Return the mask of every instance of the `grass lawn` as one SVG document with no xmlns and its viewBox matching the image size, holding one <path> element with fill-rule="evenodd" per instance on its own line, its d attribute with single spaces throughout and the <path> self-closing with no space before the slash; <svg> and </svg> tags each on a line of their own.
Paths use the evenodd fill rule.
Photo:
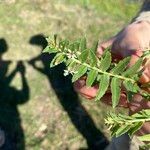
<svg viewBox="0 0 150 150">
<path fill-rule="evenodd" d="M 131 0 L 58 0 L 5 0 L 0 2 L 0 50 L 1 54 L 0 67 L 0 82 L 1 86 L 0 89 L 1 93 L 0 100 L 0 128 L 5 131 L 6 141 L 5 139 L 4 149 L 11 147 L 11 150 L 66 150 L 74 150 L 92 148 L 99 146 L 99 149 L 103 149 L 110 139 L 109 132 L 104 125 L 104 119 L 107 110 L 110 110 L 110 107 L 106 107 L 104 104 L 88 101 L 82 98 L 74 91 L 70 82 L 69 78 L 64 78 L 62 74 L 64 66 L 62 65 L 53 69 L 49 69 L 49 63 L 52 56 L 42 55 L 41 57 L 41 52 L 46 44 L 44 36 L 53 35 L 54 33 L 58 33 L 60 37 L 72 40 L 83 36 L 87 36 L 88 44 L 90 45 L 98 40 L 103 41 L 115 34 L 125 26 L 135 16 L 139 9 L 141 4 L 139 1 Z"/>
</svg>

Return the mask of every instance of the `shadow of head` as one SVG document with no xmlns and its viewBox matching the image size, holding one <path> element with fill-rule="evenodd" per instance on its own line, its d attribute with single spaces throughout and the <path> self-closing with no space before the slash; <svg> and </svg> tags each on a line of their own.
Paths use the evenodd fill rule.
<svg viewBox="0 0 150 150">
<path fill-rule="evenodd" d="M 7 43 L 5 39 L 1 38 L 0 41 L 0 55 L 1 55 L 6 52 L 7 52 L 8 48 L 8 47 Z"/>
<path fill-rule="evenodd" d="M 38 34 L 33 36 L 32 36 L 29 42 L 30 44 L 34 45 L 41 46 L 43 50 L 47 45 L 47 42 L 44 35 L 42 34 Z"/>
</svg>

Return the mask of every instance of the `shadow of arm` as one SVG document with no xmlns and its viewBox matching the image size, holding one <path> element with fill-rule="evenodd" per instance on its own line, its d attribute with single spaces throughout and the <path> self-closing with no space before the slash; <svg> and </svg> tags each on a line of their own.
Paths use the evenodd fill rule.
<svg viewBox="0 0 150 150">
<path fill-rule="evenodd" d="M 36 63 L 37 61 L 41 61 L 41 55 L 38 55 L 38 56 L 30 60 L 29 63 L 33 68 L 42 73 L 45 74 L 45 70 L 42 68 L 37 66 Z"/>
</svg>

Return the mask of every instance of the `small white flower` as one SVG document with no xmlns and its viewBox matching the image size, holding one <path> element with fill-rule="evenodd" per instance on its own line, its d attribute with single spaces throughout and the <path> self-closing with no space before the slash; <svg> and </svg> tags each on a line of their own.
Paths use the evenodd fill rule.
<svg viewBox="0 0 150 150">
<path fill-rule="evenodd" d="M 69 59 L 73 58 L 72 57 L 71 53 L 68 53 L 66 54 Z"/>
<path fill-rule="evenodd" d="M 68 70 L 64 70 L 64 76 L 65 76 L 69 75 L 70 71 Z"/>
<path fill-rule="evenodd" d="M 76 58 L 76 55 L 74 54 L 72 54 L 72 58 Z"/>
<path fill-rule="evenodd" d="M 77 58 L 75 54 L 72 52 L 70 53 L 68 53 L 66 54 L 69 59 L 73 58 Z"/>
<path fill-rule="evenodd" d="M 64 70 L 64 76 L 66 76 L 70 74 L 72 74 L 72 75 L 77 73 L 78 72 L 70 69 L 72 68 L 68 68 L 68 70 Z"/>
<path fill-rule="evenodd" d="M 72 75 L 78 73 L 78 71 L 71 70 L 73 71 L 70 72 Z"/>
</svg>

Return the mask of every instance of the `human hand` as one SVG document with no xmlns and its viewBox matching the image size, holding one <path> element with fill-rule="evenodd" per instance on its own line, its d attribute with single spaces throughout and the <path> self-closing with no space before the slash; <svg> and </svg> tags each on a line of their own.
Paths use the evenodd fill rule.
<svg viewBox="0 0 150 150">
<path fill-rule="evenodd" d="M 133 65 L 139 58 L 144 53 L 142 52 L 150 48 L 150 37 L 149 39 L 150 31 L 150 23 L 146 22 L 142 21 L 144 22 L 134 23 L 130 24 L 115 36 L 106 42 L 100 44 L 97 51 L 98 55 L 102 55 L 103 51 L 108 47 L 111 47 L 113 59 L 115 59 L 119 60 L 128 56 L 131 56 L 131 60 L 129 64 L 129 67 Z M 135 95 L 132 102 L 128 105 L 126 95 L 122 90 L 119 106 L 129 107 L 130 114 L 132 114 L 137 112 L 143 109 L 149 109 L 150 107 L 150 103 L 145 100 L 139 95 Z M 74 86 L 76 91 L 80 93 L 83 96 L 88 99 L 90 99 L 94 98 L 99 87 L 96 85 L 92 87 L 89 88 L 85 86 L 85 78 L 81 78 L 81 79 L 75 82 Z M 143 73 L 139 81 L 141 84 L 148 83 L 150 82 L 150 58 L 145 61 L 143 68 Z M 108 104 L 111 104 L 111 94 L 108 90 L 108 93 L 103 97 L 103 101 Z M 150 124 L 148 123 L 143 129 L 142 133 L 150 133 Z M 150 89 L 147 88 L 146 91 L 147 89 L 150 93 Z"/>
<path fill-rule="evenodd" d="M 98 55 L 101 55 L 103 52 L 107 47 L 111 47 L 113 59 L 117 59 L 120 60 L 128 56 L 131 56 L 131 60 L 129 64 L 129 66 L 131 66 L 137 61 L 140 56 L 142 56 L 143 51 L 149 48 L 149 46 L 150 40 L 148 35 L 150 34 L 150 24 L 146 22 L 141 22 L 139 23 L 134 23 L 129 25 L 125 28 L 118 34 L 106 42 L 100 44 L 97 51 Z M 85 86 L 85 78 L 81 78 L 81 79 L 74 83 L 76 92 L 77 91 L 87 98 L 90 99 L 94 98 L 99 87 L 97 85 L 89 88 Z M 150 60 L 148 59 L 147 59 L 143 67 L 144 70 L 139 82 L 144 83 L 142 84 L 150 82 Z"/>
</svg>

